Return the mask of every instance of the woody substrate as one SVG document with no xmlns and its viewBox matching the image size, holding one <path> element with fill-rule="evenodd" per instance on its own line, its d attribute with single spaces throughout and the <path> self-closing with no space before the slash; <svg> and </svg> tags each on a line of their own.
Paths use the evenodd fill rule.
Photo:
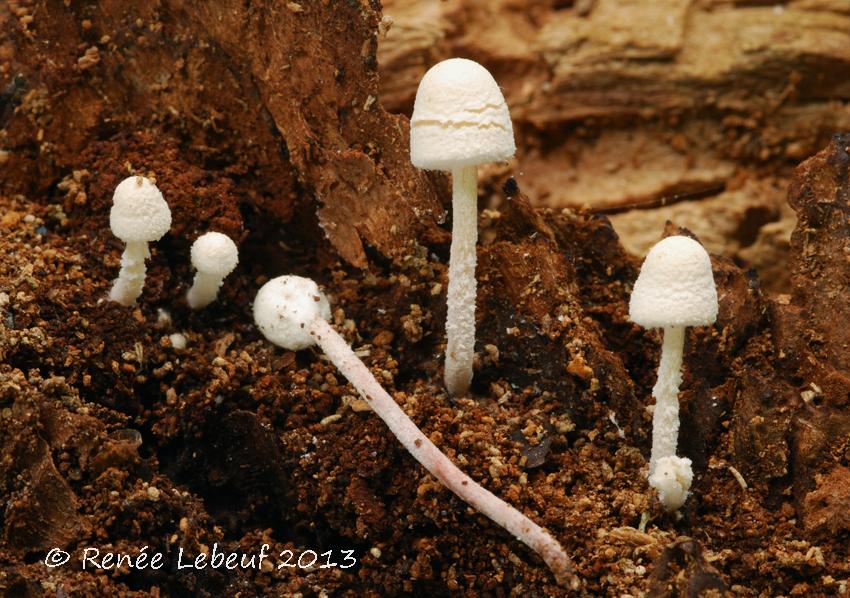
<svg viewBox="0 0 850 598">
<path fill-rule="evenodd" d="M 7 596 L 195 595 L 204 596 L 563 595 L 543 563 L 513 538 L 470 510 L 415 463 L 330 364 L 315 351 L 287 352 L 265 341 L 252 322 L 250 307 L 256 291 L 270 277 L 292 273 L 317 279 L 332 300 L 333 322 L 413 421 L 467 473 L 549 530 L 571 554 L 588 595 L 841 595 L 850 579 L 850 327 L 849 136 L 836 134 L 789 176 L 787 199 L 798 220 L 787 251 L 785 292 L 764 291 L 758 272 L 740 260 L 712 255 L 721 308 L 716 325 L 687 332 L 679 453 L 694 460 L 695 482 L 680 517 L 664 514 L 646 483 L 654 379 L 659 337 L 628 322 L 626 306 L 640 260 L 624 250 L 607 217 L 587 209 L 537 208 L 508 171 L 484 181 L 496 208 L 480 214 L 477 368 L 470 399 L 451 399 L 442 387 L 449 198 L 447 180 L 415 171 L 406 158 L 407 121 L 380 107 L 375 47 L 380 12 L 356 3 L 260 11 L 224 3 L 162 3 L 155 15 L 120 6 L 25 4 L 34 21 L 4 12 L 3 61 L 0 288 L 0 589 Z M 359 563 L 350 569 L 129 570 L 93 573 L 73 565 L 48 569 L 42 561 L 53 546 L 78 554 L 85 546 L 134 553 L 140 550 L 202 552 L 218 548 L 250 554 L 267 542 L 272 553 L 352 549 Z M 131 172 L 153 176 L 173 211 L 173 229 L 153 248 L 143 297 L 130 309 L 105 300 L 123 248 L 107 226 L 112 189 Z M 240 263 L 211 307 L 194 312 L 185 305 L 191 241 L 210 229 L 228 234 L 240 245 Z M 282 32 L 265 51 L 258 33 Z M 687 231 L 671 223 L 655 236 Z M 174 347 L 173 334 L 185 336 L 186 348 Z"/>
</svg>

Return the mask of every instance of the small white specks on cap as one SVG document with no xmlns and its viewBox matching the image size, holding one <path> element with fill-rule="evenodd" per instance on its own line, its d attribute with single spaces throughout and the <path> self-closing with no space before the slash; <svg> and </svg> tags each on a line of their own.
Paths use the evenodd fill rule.
<svg viewBox="0 0 850 598">
<path fill-rule="evenodd" d="M 159 240 L 171 227 L 171 212 L 160 191 L 152 181 L 142 176 L 132 176 L 127 178 L 116 187 L 113 197 L 113 203 L 110 213 L 110 226 L 113 234 L 126 243 L 137 241 L 149 242 Z"/>
<path fill-rule="evenodd" d="M 296 351 L 312 346 L 316 342 L 310 333 L 310 324 L 318 318 L 327 320 L 331 317 L 329 302 L 313 280 L 296 276 L 282 276 L 270 280 L 261 287 L 256 296 L 253 309 L 255 324 L 269 341 L 286 349 Z"/>
<path fill-rule="evenodd" d="M 474 61 L 454 57 L 436 64 L 423 76 L 418 89 L 411 121 L 411 161 L 416 167 L 432 170 L 445 170 L 507 160 L 515 154 L 515 144 L 509 111 L 502 93 L 489 71 Z"/>
<path fill-rule="evenodd" d="M 230 237 L 218 232 L 208 232 L 198 238 L 191 247 L 191 260 L 194 267 L 199 271 L 212 275 L 223 278 L 232 272 L 238 263 L 238 249 Z"/>
<path fill-rule="evenodd" d="M 685 236 L 672 236 L 664 239 L 654 246 L 646 257 L 630 298 L 629 315 L 631 320 L 646 328 L 677 326 L 700 326 L 714 323 L 718 312 L 718 299 L 709 255 L 697 241 Z"/>
</svg>

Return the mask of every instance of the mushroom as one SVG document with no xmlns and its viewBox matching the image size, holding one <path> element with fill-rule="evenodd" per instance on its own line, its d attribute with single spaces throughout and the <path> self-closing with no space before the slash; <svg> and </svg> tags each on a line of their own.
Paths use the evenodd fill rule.
<svg viewBox="0 0 850 598">
<path fill-rule="evenodd" d="M 685 503 L 693 478 L 693 473 L 690 459 L 673 455 L 662 457 L 657 460 L 655 469 L 649 477 L 649 485 L 658 492 L 659 500 L 669 512 L 677 510 Z"/>
<path fill-rule="evenodd" d="M 477 165 L 506 160 L 516 153 L 511 119 L 503 95 L 491 74 L 482 66 L 471 60 L 455 58 L 435 64 L 423 77 L 419 85 L 411 118 L 410 141 L 411 160 L 414 166 L 429 170 L 451 171 L 453 187 L 452 211 L 453 219 L 447 294 L 447 345 L 444 377 L 447 388 L 454 395 L 465 395 L 471 385 L 475 337 L 477 210 Z"/>
<path fill-rule="evenodd" d="M 292 351 L 303 349 L 317 344 L 367 402 L 371 408 L 385 423 L 406 449 L 439 481 L 474 508 L 504 528 L 539 554 L 551 569 L 559 582 L 577 589 L 579 582 L 573 571 L 572 563 L 561 546 L 548 532 L 460 471 L 421 431 L 382 387 L 346 342 L 329 324 L 330 310 L 328 301 L 312 280 L 296 276 L 282 276 L 266 282 L 256 295 L 253 309 L 255 324 L 270 342 Z"/>
<path fill-rule="evenodd" d="M 681 507 L 687 496 L 693 477 L 690 459 L 676 457 L 679 425 L 678 393 L 681 377 L 685 327 L 710 325 L 715 322 L 718 309 L 718 299 L 709 255 L 699 242 L 684 236 L 670 236 L 657 243 L 647 254 L 630 298 L 629 315 L 632 321 L 646 328 L 663 328 L 663 342 L 657 380 L 652 392 L 656 400 L 653 416 L 652 444 L 649 473 L 649 484 L 659 492 L 659 498 L 667 510 L 672 511 Z"/>
<path fill-rule="evenodd" d="M 238 251 L 234 242 L 227 236 L 218 232 L 209 232 L 196 239 L 191 248 L 191 262 L 197 271 L 193 283 L 186 296 L 187 302 L 192 309 L 199 309 L 205 307 L 215 300 L 225 277 L 233 271 L 238 263 Z"/>
<path fill-rule="evenodd" d="M 110 226 L 113 233 L 126 244 L 121 260 L 121 267 L 118 278 L 114 282 L 109 296 L 111 300 L 126 306 L 133 306 L 141 294 L 144 283 L 146 270 L 145 261 L 150 255 L 148 243 L 159 239 L 169 230 L 171 223 L 171 212 L 160 191 L 150 179 L 140 176 L 132 176 L 123 180 L 116 188 L 113 195 L 113 203 L 110 213 Z"/>
</svg>

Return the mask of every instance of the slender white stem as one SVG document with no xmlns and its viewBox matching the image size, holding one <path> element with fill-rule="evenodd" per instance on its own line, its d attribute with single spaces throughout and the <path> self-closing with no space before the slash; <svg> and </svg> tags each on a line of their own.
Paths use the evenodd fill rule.
<svg viewBox="0 0 850 598">
<path fill-rule="evenodd" d="M 674 457 L 676 453 L 679 427 L 679 408 L 678 393 L 681 380 L 681 369 L 683 353 L 685 328 L 681 326 L 664 327 L 663 336 L 662 351 L 658 371 L 658 377 L 652 393 L 656 400 L 653 416 L 653 427 L 650 466 L 650 477 L 654 472 L 658 461 L 665 457 Z"/>
<path fill-rule="evenodd" d="M 473 374 L 472 368 L 475 342 L 476 265 L 477 223 L 477 166 L 469 166 L 452 170 L 453 194 L 453 225 L 448 278 L 447 303 L 447 343 L 444 379 L 449 392 L 455 396 L 463 396 L 468 392 Z"/>
<path fill-rule="evenodd" d="M 109 296 L 110 300 L 114 301 L 126 306 L 133 306 L 141 294 L 143 287 L 146 273 L 145 260 L 150 257 L 147 241 L 131 241 L 127 243 L 121 259 L 121 267 L 118 278 L 114 282 Z"/>
<path fill-rule="evenodd" d="M 326 355 L 367 401 L 374 412 L 383 420 L 405 448 L 433 475 L 444 485 L 478 511 L 484 514 L 539 554 L 553 572 L 559 583 L 577 588 L 580 582 L 573 572 L 572 563 L 560 544 L 544 529 L 514 508 L 481 486 L 455 466 L 419 429 L 382 387 L 342 337 L 325 320 L 317 319 L 310 326 L 311 333 Z"/>
<path fill-rule="evenodd" d="M 200 271 L 196 271 L 193 284 L 187 293 L 186 297 L 188 305 L 193 309 L 199 309 L 205 307 L 214 301 L 223 282 L 223 278 Z"/>
</svg>

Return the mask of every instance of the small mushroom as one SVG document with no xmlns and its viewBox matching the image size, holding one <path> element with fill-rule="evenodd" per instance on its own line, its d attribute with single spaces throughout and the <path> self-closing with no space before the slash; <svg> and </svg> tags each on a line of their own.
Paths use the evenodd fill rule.
<svg viewBox="0 0 850 598">
<path fill-rule="evenodd" d="M 193 244 L 191 250 L 191 260 L 196 272 L 193 283 L 186 296 L 187 302 L 192 309 L 199 309 L 207 306 L 215 300 L 225 277 L 233 271 L 238 263 L 238 250 L 234 242 L 227 236 L 218 232 L 208 232 L 197 239 Z"/>
<path fill-rule="evenodd" d="M 484 67 L 472 60 L 453 58 L 436 64 L 422 78 L 416 96 L 410 127 L 411 160 L 414 166 L 429 170 L 451 171 L 453 187 L 452 217 L 453 222 L 447 293 L 447 345 L 444 377 L 447 388 L 454 395 L 465 395 L 471 385 L 475 338 L 477 210 L 477 165 L 507 160 L 515 154 L 513 130 L 507 105 L 497 83 Z"/>
<path fill-rule="evenodd" d="M 477 510 L 504 528 L 539 554 L 552 570 L 559 582 L 577 588 L 580 582 L 573 572 L 572 563 L 559 543 L 543 528 L 481 486 L 455 466 L 412 421 L 382 387 L 346 342 L 329 324 L 330 308 L 327 300 L 312 280 L 295 276 L 282 276 L 271 280 L 261 287 L 255 299 L 253 311 L 255 323 L 266 338 L 273 343 L 286 349 L 296 351 L 317 344 L 355 388 L 403 445 L 430 473 L 449 489 Z"/>
<path fill-rule="evenodd" d="M 109 296 L 111 300 L 126 306 L 133 306 L 141 294 L 146 274 L 145 261 L 150 255 L 148 243 L 160 239 L 171 227 L 171 212 L 160 191 L 150 179 L 140 176 L 131 176 L 122 181 L 116 188 L 113 195 L 113 203 L 110 213 L 110 225 L 112 232 L 126 244 L 121 260 L 121 267 L 118 278 L 114 282 Z"/>
<path fill-rule="evenodd" d="M 632 321 L 646 328 L 663 328 L 662 350 L 657 380 L 652 392 L 656 400 L 653 416 L 653 428 L 649 475 L 649 484 L 659 492 L 659 498 L 667 510 L 676 510 L 684 503 L 693 478 L 690 459 L 676 457 L 679 426 L 679 412 L 678 393 L 681 377 L 685 327 L 710 325 L 715 322 L 718 309 L 718 299 L 709 255 L 699 242 L 684 236 L 671 236 L 662 240 L 651 249 L 646 257 L 630 298 L 629 315 Z"/>
</svg>

